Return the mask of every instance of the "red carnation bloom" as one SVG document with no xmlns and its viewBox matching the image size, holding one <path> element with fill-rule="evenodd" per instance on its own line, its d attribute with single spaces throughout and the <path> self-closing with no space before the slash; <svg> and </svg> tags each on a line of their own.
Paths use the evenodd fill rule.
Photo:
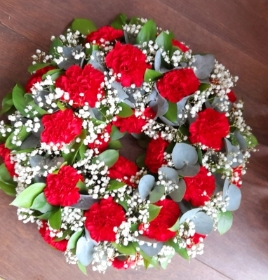
<svg viewBox="0 0 268 280">
<path fill-rule="evenodd" d="M 56 81 L 56 87 L 60 88 L 69 94 L 69 98 L 65 98 L 64 94 L 61 98 L 64 101 L 73 100 L 73 107 L 79 107 L 84 106 L 86 101 L 91 107 L 95 107 L 96 102 L 101 99 L 104 95 L 104 91 L 101 87 L 101 85 L 104 81 L 104 74 L 100 71 L 94 68 L 89 64 L 82 69 L 77 65 L 70 66 L 66 71 L 64 75 L 60 76 Z"/>
<path fill-rule="evenodd" d="M 242 184 L 242 169 L 244 169 L 240 166 L 237 167 L 233 168 L 232 169 L 232 184 L 233 184 L 240 188 Z"/>
<path fill-rule="evenodd" d="M 164 242 L 176 236 L 176 232 L 168 230 L 176 223 L 180 215 L 180 210 L 178 204 L 172 200 L 168 199 L 164 199 L 157 202 L 155 205 L 160 206 L 162 206 L 158 216 L 152 221 L 149 223 L 149 227 L 147 229 L 143 228 L 143 235 L 155 240 Z"/>
<path fill-rule="evenodd" d="M 120 205 L 113 201 L 112 196 L 107 199 L 101 199 L 99 203 L 97 202 L 92 205 L 89 210 L 84 211 L 84 216 L 86 217 L 85 224 L 86 229 L 90 232 L 90 235 L 92 239 L 98 242 L 103 241 L 115 242 L 116 238 L 116 234 L 113 229 L 120 226 L 123 221 L 126 221 L 124 209 Z"/>
<path fill-rule="evenodd" d="M 136 133 L 137 134 L 141 133 L 142 131 L 143 126 L 148 122 L 147 119 L 151 119 L 155 117 L 155 113 L 150 107 L 146 107 L 143 113 L 143 115 L 137 117 L 135 114 L 135 112 L 133 109 L 134 114 L 128 117 L 124 118 L 117 116 L 115 121 L 113 121 L 113 125 L 114 125 L 120 129 L 120 132 Z"/>
<path fill-rule="evenodd" d="M 147 68 L 151 68 L 151 65 L 146 63 L 146 55 L 142 53 L 142 51 L 136 47 L 130 44 L 122 44 L 119 42 L 117 42 L 114 48 L 110 51 L 106 57 L 106 63 L 107 67 L 113 69 L 115 74 L 121 74 L 121 83 L 124 87 L 128 87 L 132 84 L 135 84 L 137 88 L 142 85 L 144 78 L 144 74 Z"/>
<path fill-rule="evenodd" d="M 62 166 L 57 174 L 48 174 L 46 181 L 46 186 L 44 189 L 44 194 L 47 200 L 51 205 L 62 206 L 70 206 L 78 202 L 80 196 L 79 192 L 79 188 L 76 186 L 79 180 L 83 181 L 82 175 L 77 173 L 77 170 L 70 166 Z"/>
<path fill-rule="evenodd" d="M 157 81 L 157 88 L 160 94 L 169 101 L 175 103 L 179 102 L 183 98 L 192 94 L 198 90 L 200 83 L 196 76 L 195 75 L 193 70 L 189 68 L 185 68 L 181 69 L 178 69 L 167 72 L 162 78 Z"/>
<path fill-rule="evenodd" d="M 108 176 L 112 179 L 119 179 L 123 181 L 125 183 L 130 186 L 136 187 L 136 185 L 135 183 L 131 181 L 131 177 L 135 177 L 137 172 L 138 172 L 138 168 L 136 165 L 136 164 L 121 156 L 120 155 L 117 161 L 113 166 L 109 168 L 109 172 Z"/>
<path fill-rule="evenodd" d="M 158 172 L 158 170 L 162 165 L 167 163 L 165 159 L 164 158 L 164 154 L 165 150 L 168 145 L 168 142 L 159 136 L 157 139 L 151 139 L 148 145 L 146 152 L 145 160 L 145 164 L 149 169 L 151 172 L 156 173 Z"/>
<path fill-rule="evenodd" d="M 10 174 L 11 177 L 18 175 L 15 172 L 15 164 L 11 159 L 10 150 L 4 146 L 6 145 L 4 144 L 0 144 L 0 157 L 2 157 L 4 163 L 6 167 L 6 168 Z"/>
<path fill-rule="evenodd" d="M 208 108 L 203 111 L 198 113 L 197 119 L 191 124 L 189 129 L 190 133 L 190 137 L 189 138 L 192 143 L 200 143 L 208 147 L 216 150 L 220 150 L 222 146 L 222 139 L 228 135 L 229 131 L 229 123 L 227 118 L 224 113 L 220 113 L 216 111 L 211 108 Z"/>
<path fill-rule="evenodd" d="M 25 88 L 27 93 L 31 93 L 32 92 L 31 89 L 35 83 L 43 81 L 42 80 L 42 76 L 48 72 L 49 71 L 55 69 L 55 67 L 51 66 L 47 66 L 38 70 L 32 75 L 31 76 L 27 82 Z"/>
<path fill-rule="evenodd" d="M 112 266 L 117 269 L 127 269 L 129 268 L 137 262 L 135 260 L 131 260 L 129 257 L 127 258 L 122 259 L 118 258 L 114 258 L 114 260 L 112 262 Z"/>
<path fill-rule="evenodd" d="M 82 120 L 75 115 L 71 109 L 66 109 L 64 110 L 60 110 L 52 114 L 44 115 L 42 118 L 42 123 L 44 126 L 44 130 L 41 135 L 41 141 L 48 144 L 52 143 L 57 144 L 63 144 L 61 143 L 67 144 L 71 142 L 76 137 L 81 134 L 82 128 Z"/>
<path fill-rule="evenodd" d="M 86 42 L 91 43 L 93 42 L 94 43 L 98 45 L 101 45 L 108 41 L 110 42 L 123 36 L 124 34 L 125 33 L 121 30 L 114 29 L 113 27 L 109 26 L 104 26 L 95 31 L 91 32 L 88 36 L 87 34 Z"/>
<path fill-rule="evenodd" d="M 111 130 L 112 128 L 111 124 L 108 124 L 98 136 L 96 140 L 92 143 L 89 143 L 88 146 L 89 148 L 94 149 L 98 148 L 99 153 L 102 152 L 107 149 L 109 143 Z M 104 141 L 104 139 L 108 140 L 109 141 Z"/>
<path fill-rule="evenodd" d="M 177 47 L 183 52 L 185 52 L 189 50 L 189 48 L 184 44 L 179 41 L 178 41 L 174 39 L 172 39 L 172 45 Z"/>
<path fill-rule="evenodd" d="M 47 223 L 48 222 L 42 221 L 42 225 L 39 230 L 39 232 L 43 238 L 46 243 L 47 243 L 56 249 L 63 252 L 66 251 L 68 242 L 68 240 L 64 239 L 60 241 L 55 241 L 55 238 L 53 238 L 50 236 L 50 232 L 49 227 Z"/>
<path fill-rule="evenodd" d="M 195 233 L 193 237 L 189 239 L 191 240 L 191 243 L 189 244 L 187 244 L 187 248 L 190 248 L 195 245 L 199 243 L 200 243 L 200 239 L 202 238 L 205 239 L 206 237 L 206 235 L 202 235 L 202 234 Z"/>
<path fill-rule="evenodd" d="M 184 178 L 186 185 L 186 191 L 184 197 L 185 201 L 190 201 L 193 206 L 198 207 L 204 205 L 205 202 L 208 201 L 214 192 L 215 188 L 216 185 L 214 176 L 208 176 L 208 171 L 205 167 L 201 167 L 199 173 L 193 177 L 184 177 Z"/>
<path fill-rule="evenodd" d="M 237 99 L 236 96 L 233 91 L 230 91 L 227 95 L 230 102 L 234 103 Z"/>
</svg>

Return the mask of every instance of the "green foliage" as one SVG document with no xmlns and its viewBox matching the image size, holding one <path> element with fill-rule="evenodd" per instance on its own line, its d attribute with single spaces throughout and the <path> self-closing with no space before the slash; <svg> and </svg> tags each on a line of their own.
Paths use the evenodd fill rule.
<svg viewBox="0 0 268 280">
<path fill-rule="evenodd" d="M 43 81 L 47 76 L 51 76 L 52 81 L 54 81 L 62 75 L 63 73 L 62 69 L 52 69 L 54 70 L 50 70 L 42 76 Z"/>
<path fill-rule="evenodd" d="M 122 148 L 122 145 L 120 141 L 118 140 L 113 140 L 108 143 L 108 148 L 113 149 L 118 149 Z"/>
<path fill-rule="evenodd" d="M 151 203 L 154 203 L 160 200 L 161 198 L 165 193 L 165 187 L 162 185 L 156 185 L 152 192 L 150 194 L 150 198 L 149 198 Z"/>
<path fill-rule="evenodd" d="M 62 42 L 59 38 L 55 38 L 52 42 L 50 47 L 49 54 L 53 56 L 57 57 L 59 56 L 57 51 L 57 47 L 63 47 L 63 43 Z"/>
<path fill-rule="evenodd" d="M 118 104 L 119 106 L 120 108 L 121 106 L 121 110 L 118 115 L 120 117 L 125 118 L 130 116 L 133 115 L 134 112 L 133 111 L 130 106 L 122 102 Z"/>
<path fill-rule="evenodd" d="M 177 104 L 175 103 L 171 103 L 173 102 L 168 101 L 168 110 L 166 114 L 163 116 L 165 117 L 170 121 L 176 123 L 178 118 Z"/>
<path fill-rule="evenodd" d="M 15 199 L 10 205 L 12 205 L 18 207 L 25 208 L 29 209 L 33 203 L 34 199 L 42 192 L 45 187 L 45 183 L 34 183 L 28 187 L 18 195 Z"/>
<path fill-rule="evenodd" d="M 117 140 L 121 138 L 125 135 L 125 133 L 121 133 L 116 126 L 113 125 L 112 128 L 110 136 L 110 138 L 112 141 Z"/>
<path fill-rule="evenodd" d="M 34 64 L 28 67 L 28 72 L 32 73 L 45 67 L 51 65 L 50 63 L 38 63 Z"/>
<path fill-rule="evenodd" d="M 98 30 L 97 29 L 94 23 L 91 21 L 87 19 L 81 18 L 75 18 L 71 25 L 71 29 L 74 31 L 78 30 L 81 34 L 86 35 L 87 35 L 96 30 Z"/>
<path fill-rule="evenodd" d="M 145 153 L 140 155 L 136 158 L 136 163 L 139 168 L 145 167 L 145 160 L 146 154 Z"/>
<path fill-rule="evenodd" d="M 97 157 L 96 156 L 95 161 L 98 160 L 105 163 L 108 167 L 112 167 L 115 164 L 119 157 L 119 152 L 115 150 L 108 149 L 102 153 Z"/>
<path fill-rule="evenodd" d="M 17 141 L 22 141 L 22 142 L 29 136 L 31 132 L 28 132 L 27 133 L 25 125 L 24 127 L 23 125 L 20 129 L 19 133 L 16 136 Z M 14 132 L 10 134 L 5 143 L 5 146 L 11 150 L 19 150 L 20 148 L 20 147 L 12 143 L 12 140 L 15 134 L 14 133 Z"/>
<path fill-rule="evenodd" d="M 158 35 L 156 39 L 156 43 L 161 47 L 170 55 L 171 55 L 172 49 L 172 40 L 174 37 L 173 33 L 171 32 L 167 33 L 164 31 Z"/>
<path fill-rule="evenodd" d="M 221 235 L 225 233 L 231 228 L 233 221 L 233 217 L 232 212 L 228 211 L 224 212 L 222 212 L 219 214 L 218 229 L 218 230 Z"/>
<path fill-rule="evenodd" d="M 61 211 L 60 207 L 55 208 L 52 212 L 49 218 L 49 222 L 50 226 L 54 229 L 59 230 L 61 226 Z"/>
<path fill-rule="evenodd" d="M 47 200 L 43 192 L 41 192 L 34 200 L 30 208 L 34 210 L 38 210 L 39 212 L 44 213 L 51 211 L 54 209 L 54 206 L 53 206 L 47 202 Z"/>
<path fill-rule="evenodd" d="M 152 20 L 148 20 L 143 26 L 137 36 L 136 41 L 137 44 L 142 44 L 143 42 L 147 42 L 151 40 L 154 41 L 156 37 L 157 32 L 157 28 L 155 22 Z"/>
<path fill-rule="evenodd" d="M 162 207 L 161 205 L 160 207 L 153 204 L 149 204 L 149 210 L 148 208 L 149 214 L 148 222 L 150 222 L 156 218 L 160 212 L 160 211 Z"/>
<path fill-rule="evenodd" d="M 120 29 L 123 30 L 123 26 L 127 23 L 127 16 L 125 14 L 121 13 L 122 14 L 119 14 L 111 24 L 112 27 L 116 29 Z"/>
<path fill-rule="evenodd" d="M 121 253 L 125 255 L 135 255 L 136 253 L 136 249 L 138 246 L 137 242 L 129 242 L 127 246 L 119 245 L 121 244 L 112 243 L 113 247 L 119 251 Z"/>
<path fill-rule="evenodd" d="M 82 234 L 82 231 L 77 231 L 73 233 L 68 242 L 67 249 L 70 250 L 76 248 L 76 244 L 79 238 Z"/>
<path fill-rule="evenodd" d="M 1 108 L 0 115 L 1 115 L 8 112 L 14 105 L 13 102 L 12 96 L 12 92 L 11 92 L 7 94 L 6 94 L 2 101 L 2 110 Z"/>
<path fill-rule="evenodd" d="M 109 183 L 108 191 L 109 189 L 109 191 L 114 190 L 116 190 L 126 185 L 124 182 L 122 182 L 115 180 L 111 179 Z"/>
<path fill-rule="evenodd" d="M 157 71 L 150 69 L 146 69 L 144 77 L 144 81 L 146 82 L 150 82 L 155 81 L 162 77 L 163 75 L 163 74 Z"/>
<path fill-rule="evenodd" d="M 258 142 L 255 136 L 251 133 L 250 133 L 246 135 L 244 135 L 244 136 L 246 140 L 247 147 L 249 148 L 253 148 L 257 146 L 258 144 Z"/>
<path fill-rule="evenodd" d="M 78 267 L 79 268 L 81 272 L 87 276 L 87 274 L 86 267 L 78 261 L 77 263 Z"/>
<path fill-rule="evenodd" d="M 179 230 L 180 224 L 180 219 L 178 219 L 174 225 L 170 228 L 168 229 L 175 232 Z"/>
<path fill-rule="evenodd" d="M 171 240 L 170 240 L 165 243 L 165 244 L 173 248 L 174 248 L 175 252 L 179 254 L 182 257 L 187 260 L 189 260 L 189 256 L 187 252 L 187 249 L 185 248 L 180 248 L 178 244 Z"/>
</svg>

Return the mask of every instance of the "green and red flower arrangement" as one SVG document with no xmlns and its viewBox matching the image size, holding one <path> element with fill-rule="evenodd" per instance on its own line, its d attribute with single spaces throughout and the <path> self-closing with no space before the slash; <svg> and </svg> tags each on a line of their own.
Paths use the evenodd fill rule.
<svg viewBox="0 0 268 280">
<path fill-rule="evenodd" d="M 243 102 L 237 100 L 232 88 L 238 80 L 210 54 L 193 54 L 189 47 L 174 38 L 173 32 L 160 30 L 153 21 L 140 18 L 129 19 L 121 13 L 111 25 L 98 28 L 88 19 L 75 19 L 65 33 L 57 38 L 53 36 L 49 55 L 37 49 L 29 70 L 31 76 L 25 87 L 17 84 L 3 100 L 1 113 L 7 116 L 8 122 L 0 121 L 0 154 L 4 162 L 0 167 L 0 187 L 7 194 L 17 196 L 11 204 L 16 206 L 19 221 L 36 223 L 43 239 L 53 247 L 63 252 L 68 263 L 77 264 L 83 272 L 91 262 L 93 270 L 104 272 L 111 266 L 120 269 L 143 267 L 165 267 L 176 253 L 188 260 L 203 252 L 204 240 L 213 229 L 225 234 L 232 224 L 232 211 L 237 210 L 241 200 L 241 177 L 246 171 L 246 163 L 257 142 L 242 116 Z M 134 147 L 127 145 L 126 156 L 122 156 L 122 139 L 134 138 L 141 151 L 134 163 L 128 157 Z"/>
</svg>

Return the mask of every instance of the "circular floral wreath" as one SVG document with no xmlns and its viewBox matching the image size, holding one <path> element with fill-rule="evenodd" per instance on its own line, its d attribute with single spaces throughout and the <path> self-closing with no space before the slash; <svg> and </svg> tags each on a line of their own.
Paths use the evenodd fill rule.
<svg viewBox="0 0 268 280">
<path fill-rule="evenodd" d="M 237 81 L 222 64 L 218 63 L 211 54 L 193 54 L 188 46 L 174 39 L 173 33 L 157 27 L 153 21 L 135 17 L 129 20 L 121 13 L 111 25 L 98 28 L 88 19 L 75 19 L 64 35 L 51 38 L 52 44 L 48 55 L 38 49 L 33 57 L 33 63 L 28 70 L 32 74 L 25 87 L 18 85 L 3 99 L 1 112 L 8 116 L 9 123 L 0 122 L 0 153 L 4 162 L 0 167 L 0 188 L 8 194 L 17 196 L 11 204 L 18 207 L 18 218 L 24 222 L 36 222 L 40 233 L 46 242 L 64 253 L 69 264 L 77 264 L 84 273 L 86 266 L 92 263 L 93 270 L 103 272 L 110 266 L 120 269 L 135 268 L 141 265 L 165 268 L 176 252 L 187 260 L 203 253 L 203 241 L 214 228 L 224 234 L 232 225 L 232 212 L 238 208 L 241 200 L 241 175 L 245 173 L 245 165 L 257 142 L 242 116 L 243 101 L 237 101 L 232 89 Z M 137 139 L 136 143 L 142 148 L 135 163 L 122 156 L 120 139 L 127 134 Z M 128 146 L 128 152 L 132 154 L 132 147 Z"/>
</svg>

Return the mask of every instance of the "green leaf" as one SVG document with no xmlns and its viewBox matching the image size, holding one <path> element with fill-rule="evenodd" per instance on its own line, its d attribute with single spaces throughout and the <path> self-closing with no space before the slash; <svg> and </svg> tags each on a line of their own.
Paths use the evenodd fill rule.
<svg viewBox="0 0 268 280">
<path fill-rule="evenodd" d="M 134 114 L 134 113 L 131 107 L 128 105 L 122 102 L 118 104 L 120 108 L 121 107 L 122 108 L 118 115 L 120 117 L 125 118 L 130 116 Z"/>
<path fill-rule="evenodd" d="M 145 167 L 145 160 L 146 154 L 143 154 L 139 155 L 136 159 L 136 163 L 139 168 Z"/>
<path fill-rule="evenodd" d="M 146 69 L 144 77 L 144 81 L 146 82 L 150 82 L 155 81 L 162 77 L 163 75 L 163 74 L 157 71 L 149 69 Z"/>
<path fill-rule="evenodd" d="M 148 20 L 143 26 L 137 36 L 136 41 L 137 44 L 142 44 L 143 42 L 147 42 L 151 40 L 154 41 L 156 37 L 157 32 L 157 28 L 155 22 L 152 20 Z"/>
<path fill-rule="evenodd" d="M 84 130 L 82 130 L 81 134 L 77 137 L 80 138 L 80 142 L 76 142 L 76 138 L 71 144 L 68 145 L 68 149 L 71 151 L 68 154 L 62 153 L 64 160 L 67 161 L 68 164 L 73 164 L 76 158 L 78 153 L 81 146 L 84 145 L 83 142 L 86 136 L 86 131 Z M 75 151 L 71 152 L 72 148 Z"/>
<path fill-rule="evenodd" d="M 125 246 L 112 242 L 113 247 L 116 249 L 121 253 L 125 255 L 135 255 L 136 253 L 136 249 L 138 246 L 137 242 L 131 242 L 127 244 L 129 245 Z"/>
<path fill-rule="evenodd" d="M 111 179 L 113 180 L 110 180 L 108 189 L 109 191 L 114 190 L 116 190 L 126 185 L 126 183 L 115 180 Z"/>
<path fill-rule="evenodd" d="M 1 188 L 3 192 L 10 196 L 15 196 L 16 194 L 16 186 L 12 185 L 14 184 L 9 184 L 0 180 L 0 190 Z"/>
<path fill-rule="evenodd" d="M 22 126 L 18 134 L 16 135 L 17 141 L 22 141 L 22 142 L 32 133 L 26 131 L 26 127 L 24 126 Z M 19 150 L 20 148 L 20 147 L 12 143 L 12 140 L 15 134 L 14 133 L 14 132 L 10 134 L 5 143 L 5 146 L 11 150 Z"/>
<path fill-rule="evenodd" d="M 126 211 L 128 211 L 128 204 L 126 200 L 121 201 L 120 199 L 118 203 L 117 201 L 118 204 L 122 206 L 125 210 Z"/>
<path fill-rule="evenodd" d="M 118 149 L 122 148 L 122 145 L 120 141 L 118 140 L 113 140 L 109 142 L 108 147 L 108 148 L 113 149 Z"/>
<path fill-rule="evenodd" d="M 170 240 L 166 242 L 165 243 L 165 244 L 173 248 L 174 248 L 175 252 L 179 254 L 182 257 L 187 260 L 189 260 L 189 256 L 187 252 L 187 249 L 185 248 L 180 248 L 178 244 L 171 240 Z"/>
<path fill-rule="evenodd" d="M 85 183 L 80 180 L 79 180 L 77 184 L 76 185 L 79 189 L 81 194 L 82 193 L 88 194 L 88 189 L 85 184 Z"/>
<path fill-rule="evenodd" d="M 178 219 L 174 225 L 170 228 L 169 229 L 170 231 L 174 231 L 175 232 L 179 230 L 180 226 L 180 219 Z"/>
<path fill-rule="evenodd" d="M 49 220 L 50 215 L 51 217 L 52 211 L 48 211 L 50 212 L 47 212 L 41 215 L 40 215 L 36 217 L 42 220 Z"/>
<path fill-rule="evenodd" d="M 71 27 L 73 31 L 79 31 L 81 34 L 86 35 L 90 34 L 93 31 L 97 30 L 97 29 L 94 23 L 91 21 L 87 19 L 81 18 L 77 18 L 72 22 Z"/>
<path fill-rule="evenodd" d="M 75 231 L 77 232 L 73 233 L 68 242 L 67 249 L 68 250 L 74 249 L 76 246 L 76 244 L 78 240 L 82 233 L 82 231 Z"/>
<path fill-rule="evenodd" d="M 246 140 L 247 147 L 249 148 L 253 148 L 257 146 L 258 144 L 258 142 L 256 138 L 253 134 L 249 133 L 250 134 L 244 135 L 244 136 Z"/>
<path fill-rule="evenodd" d="M 160 212 L 160 211 L 162 207 L 162 206 L 160 207 L 153 204 L 149 204 L 149 210 L 148 208 L 149 214 L 148 222 L 150 222 L 156 218 Z"/>
<path fill-rule="evenodd" d="M 29 209 L 31 206 L 35 198 L 42 192 L 45 187 L 46 184 L 44 183 L 34 183 L 28 187 L 18 195 L 15 199 L 10 205 L 16 206 L 18 207 L 25 208 Z"/>
<path fill-rule="evenodd" d="M 65 110 L 66 108 L 61 101 L 57 101 L 57 105 L 60 110 Z"/>
<path fill-rule="evenodd" d="M 211 85 L 210 84 L 202 83 L 201 83 L 198 89 L 198 90 L 202 92 L 203 91 L 208 90 L 206 89 L 210 88 Z"/>
<path fill-rule="evenodd" d="M 25 92 L 22 86 L 18 84 L 16 84 L 12 91 L 12 97 L 15 108 L 24 116 L 27 116 L 27 113 L 24 111 L 26 106 L 28 105 L 24 97 Z"/>
<path fill-rule="evenodd" d="M 201 149 L 198 147 L 196 147 L 198 156 L 198 162 L 202 167 L 202 159 L 203 155 Z"/>
<path fill-rule="evenodd" d="M 42 192 L 34 199 L 33 203 L 30 208 L 34 210 L 38 210 L 39 212 L 44 213 L 51 211 L 54 209 L 54 206 L 53 206 L 47 202 L 47 200 L 43 192 Z"/>
<path fill-rule="evenodd" d="M 35 64 L 34 64 L 28 67 L 28 72 L 33 73 L 33 72 L 43 68 L 52 64 L 48 63 L 37 63 Z"/>
<path fill-rule="evenodd" d="M 222 212 L 219 214 L 218 229 L 219 233 L 222 234 L 226 233 L 231 227 L 232 226 L 233 218 L 232 212 L 228 211 L 224 212 Z"/>
<path fill-rule="evenodd" d="M 86 267 L 83 265 L 78 261 L 77 263 L 78 267 L 82 273 L 86 275 L 87 277 L 87 274 Z"/>
<path fill-rule="evenodd" d="M 148 256 L 141 248 L 139 252 L 143 258 L 144 262 L 144 267 L 146 270 L 149 266 L 152 260 L 152 257 Z"/>
<path fill-rule="evenodd" d="M 156 39 L 156 43 L 161 47 L 167 52 L 171 55 L 172 47 L 172 40 L 174 37 L 173 33 L 172 32 L 166 33 L 166 31 L 163 31 L 158 35 Z"/>
<path fill-rule="evenodd" d="M 127 23 L 127 16 L 125 14 L 121 13 L 122 14 L 119 14 L 111 24 L 112 27 L 116 29 L 120 29 L 123 30 L 123 26 Z"/>
<path fill-rule="evenodd" d="M 112 128 L 110 136 L 110 138 L 113 142 L 113 140 L 117 140 L 121 138 L 125 135 L 125 133 L 121 133 L 116 126 L 113 125 Z"/>
<path fill-rule="evenodd" d="M 156 185 L 154 189 L 151 191 L 149 199 L 151 203 L 154 203 L 160 200 L 165 193 L 165 187 L 162 185 Z"/>
<path fill-rule="evenodd" d="M 54 229 L 59 230 L 61 226 L 61 208 L 59 207 L 52 211 L 52 212 L 49 218 L 49 225 Z"/>
<path fill-rule="evenodd" d="M 95 159 L 105 163 L 108 167 L 112 167 L 117 161 L 119 157 L 119 152 L 115 150 L 107 149 L 109 150 L 107 150 L 102 153 L 96 158 Z"/>
<path fill-rule="evenodd" d="M 7 94 L 6 94 L 2 101 L 2 110 L 1 108 L 0 115 L 1 115 L 9 111 L 13 106 L 12 92 L 11 92 Z"/>
<path fill-rule="evenodd" d="M 163 116 L 165 117 L 170 121 L 176 123 L 178 118 L 177 105 L 176 103 L 171 103 L 173 102 L 168 101 L 168 110 L 166 114 Z"/>
<path fill-rule="evenodd" d="M 51 76 L 52 81 L 54 81 L 61 76 L 64 72 L 63 73 L 62 69 L 55 69 L 51 70 L 46 73 L 42 76 L 42 78 L 44 81 L 47 76 Z"/>
<path fill-rule="evenodd" d="M 37 111 L 38 113 L 39 114 L 35 115 L 32 113 L 28 113 L 29 115 L 33 117 L 34 116 L 38 116 L 40 117 L 46 114 L 48 114 L 48 112 L 38 106 L 35 102 L 31 94 L 25 94 L 24 96 L 24 100 L 25 99 L 27 104 L 32 106 L 34 111 Z"/>
<path fill-rule="evenodd" d="M 3 162 L 0 166 L 0 179 L 1 181 L 6 183 L 10 185 L 13 185 L 14 187 L 18 184 L 15 182 L 14 181 L 6 167 L 6 166 Z"/>
<path fill-rule="evenodd" d="M 52 41 L 49 52 L 50 55 L 58 57 L 59 55 L 57 51 L 57 47 L 62 47 L 63 45 L 62 41 L 58 38 L 56 38 Z"/>
<path fill-rule="evenodd" d="M 133 232 L 137 231 L 138 229 L 138 224 L 131 224 L 130 231 Z"/>
</svg>

